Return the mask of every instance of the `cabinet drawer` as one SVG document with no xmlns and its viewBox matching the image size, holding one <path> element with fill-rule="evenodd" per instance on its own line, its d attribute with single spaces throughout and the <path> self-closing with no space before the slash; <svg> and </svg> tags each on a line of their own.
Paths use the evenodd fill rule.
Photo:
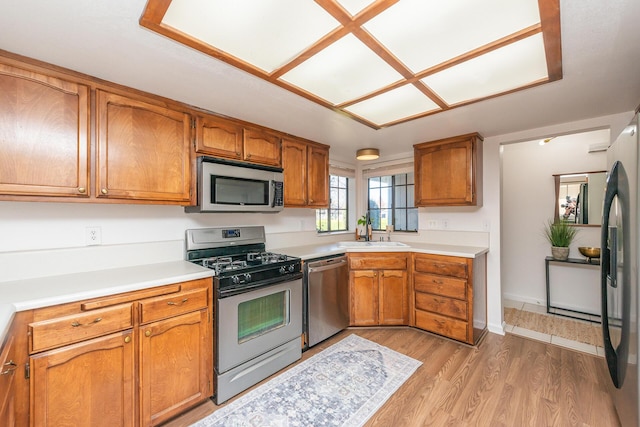
<svg viewBox="0 0 640 427">
<path fill-rule="evenodd" d="M 374 269 L 378 270 L 383 269 L 407 269 L 407 259 L 405 256 L 372 254 L 371 255 L 361 256 L 362 255 L 354 256 L 349 255 L 349 265 L 350 269 Z"/>
<path fill-rule="evenodd" d="M 467 323 L 462 321 L 432 313 L 416 310 L 415 313 L 415 317 L 416 327 L 428 331 L 461 341 L 467 341 Z"/>
<path fill-rule="evenodd" d="M 468 273 L 467 265 L 466 261 L 456 261 L 456 258 L 446 257 L 436 258 L 416 256 L 414 264 L 414 270 L 417 272 L 431 273 L 446 276 L 450 276 L 462 278 L 468 278 Z"/>
<path fill-rule="evenodd" d="M 419 273 L 414 273 L 414 288 L 416 292 L 424 292 L 458 299 L 462 300 L 466 300 L 466 280 L 434 275 Z"/>
<path fill-rule="evenodd" d="M 90 311 L 33 323 L 29 325 L 31 340 L 31 354 L 45 349 L 53 348 L 123 330 L 133 327 L 132 304 L 129 303 Z"/>
<path fill-rule="evenodd" d="M 467 320 L 467 304 L 465 301 L 419 292 L 415 292 L 415 305 L 416 309 L 427 311 L 457 318 L 463 320 Z"/>
<path fill-rule="evenodd" d="M 183 292 L 176 294 L 167 295 L 144 300 L 140 302 L 140 323 L 146 323 L 202 309 L 208 307 L 208 289 L 201 288 Z"/>
</svg>

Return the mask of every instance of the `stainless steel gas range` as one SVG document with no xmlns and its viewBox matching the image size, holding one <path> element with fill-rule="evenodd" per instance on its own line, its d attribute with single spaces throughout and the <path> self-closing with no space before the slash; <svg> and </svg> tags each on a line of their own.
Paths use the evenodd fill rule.
<svg viewBox="0 0 640 427">
<path fill-rule="evenodd" d="M 215 327 L 215 349 L 216 403 L 220 404 L 301 358 L 302 310 L 302 282 L 301 259 L 265 251 L 265 234 L 263 226 L 194 229 L 186 230 L 186 260 L 214 269 Z"/>
</svg>

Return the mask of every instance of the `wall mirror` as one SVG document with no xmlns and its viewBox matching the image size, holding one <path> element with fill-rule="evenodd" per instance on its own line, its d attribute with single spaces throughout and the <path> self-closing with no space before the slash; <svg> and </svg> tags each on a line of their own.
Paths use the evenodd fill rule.
<svg viewBox="0 0 640 427">
<path fill-rule="evenodd" d="M 595 171 L 593 172 L 584 172 L 565 174 L 554 174 L 555 192 L 555 204 L 554 221 L 561 220 L 575 225 L 588 226 L 599 226 L 601 222 L 606 175 L 606 171 Z"/>
</svg>

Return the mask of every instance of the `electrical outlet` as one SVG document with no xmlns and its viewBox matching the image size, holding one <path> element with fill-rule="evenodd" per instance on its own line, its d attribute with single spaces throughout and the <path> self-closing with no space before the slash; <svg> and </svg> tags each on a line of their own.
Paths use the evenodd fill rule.
<svg viewBox="0 0 640 427">
<path fill-rule="evenodd" d="M 490 220 L 486 219 L 485 218 L 482 222 L 482 226 L 484 232 L 485 230 L 486 232 L 490 231 Z"/>
<path fill-rule="evenodd" d="M 430 229 L 437 229 L 438 227 L 438 221 L 436 220 L 428 220 L 427 224 L 427 228 Z"/>
<path fill-rule="evenodd" d="M 92 245 L 99 245 L 102 243 L 101 238 L 101 227 L 86 227 L 85 232 L 85 242 L 87 246 Z"/>
<path fill-rule="evenodd" d="M 441 227 L 443 229 L 448 229 L 449 227 L 449 221 L 448 219 L 444 219 L 440 221 Z"/>
</svg>

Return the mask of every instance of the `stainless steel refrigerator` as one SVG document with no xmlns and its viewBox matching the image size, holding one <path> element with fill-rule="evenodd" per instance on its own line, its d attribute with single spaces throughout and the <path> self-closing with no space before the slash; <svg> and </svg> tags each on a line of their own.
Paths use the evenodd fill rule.
<svg viewBox="0 0 640 427">
<path fill-rule="evenodd" d="M 638 113 L 607 151 L 608 170 L 603 210 L 603 218 L 601 232 L 601 272 L 602 324 L 605 358 L 611 381 L 610 386 L 611 394 L 623 427 L 637 426 L 640 418 L 639 412 L 638 391 L 639 384 L 638 357 L 640 353 L 638 335 L 639 316 L 638 247 L 638 142 Z"/>
</svg>

